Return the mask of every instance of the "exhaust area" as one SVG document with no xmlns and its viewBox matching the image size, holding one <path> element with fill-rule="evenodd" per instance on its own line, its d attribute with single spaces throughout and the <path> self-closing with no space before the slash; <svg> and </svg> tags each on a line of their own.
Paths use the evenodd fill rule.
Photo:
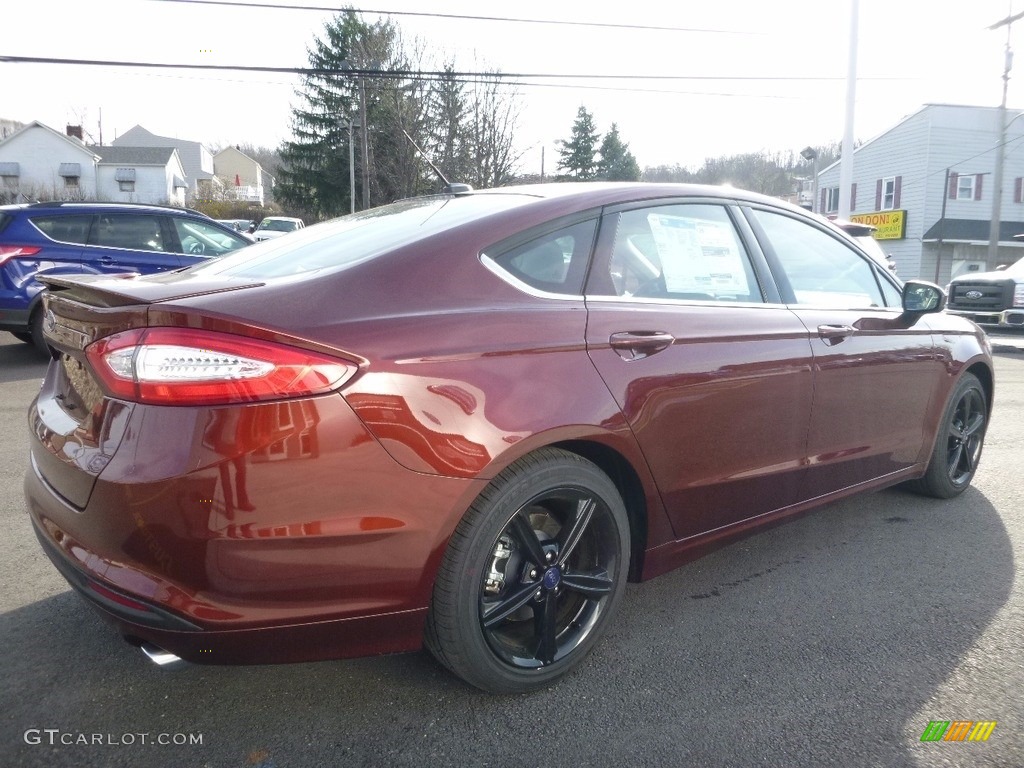
<svg viewBox="0 0 1024 768">
<path fill-rule="evenodd" d="M 139 647 L 146 657 L 156 665 L 162 668 L 172 668 L 176 666 L 183 665 L 185 662 L 179 657 L 156 646 L 148 643 L 142 643 Z"/>
</svg>

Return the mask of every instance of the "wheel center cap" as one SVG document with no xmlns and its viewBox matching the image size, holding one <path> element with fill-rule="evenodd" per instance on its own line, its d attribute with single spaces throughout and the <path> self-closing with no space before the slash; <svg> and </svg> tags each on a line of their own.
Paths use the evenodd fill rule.
<svg viewBox="0 0 1024 768">
<path fill-rule="evenodd" d="M 558 586 L 561 580 L 561 574 L 560 569 L 556 566 L 552 566 L 545 571 L 542 578 L 542 583 L 545 588 L 550 590 Z"/>
</svg>

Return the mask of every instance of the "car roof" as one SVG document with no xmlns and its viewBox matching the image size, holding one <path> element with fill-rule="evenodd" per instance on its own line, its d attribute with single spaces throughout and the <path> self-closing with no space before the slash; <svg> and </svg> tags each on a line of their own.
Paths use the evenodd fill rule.
<svg viewBox="0 0 1024 768">
<path fill-rule="evenodd" d="M 48 201 L 43 202 L 15 204 L 0 206 L 0 210 L 6 211 L 19 210 L 44 211 L 48 210 L 57 211 L 80 212 L 86 209 L 90 212 L 101 211 L 128 212 L 149 212 L 170 213 L 207 219 L 211 218 L 201 212 L 193 209 L 153 204 L 129 203 Z"/>
</svg>

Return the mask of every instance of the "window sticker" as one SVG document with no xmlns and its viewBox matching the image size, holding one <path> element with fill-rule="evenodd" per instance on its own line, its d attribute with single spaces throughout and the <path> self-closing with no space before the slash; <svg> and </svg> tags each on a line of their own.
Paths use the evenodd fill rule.
<svg viewBox="0 0 1024 768">
<path fill-rule="evenodd" d="M 648 219 L 662 265 L 667 293 L 705 293 L 711 295 L 750 294 L 741 254 L 729 223 L 681 216 L 650 213 Z"/>
</svg>

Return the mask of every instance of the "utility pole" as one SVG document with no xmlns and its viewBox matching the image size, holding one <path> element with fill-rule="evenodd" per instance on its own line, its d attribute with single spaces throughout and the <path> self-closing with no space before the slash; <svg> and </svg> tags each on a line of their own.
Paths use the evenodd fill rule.
<svg viewBox="0 0 1024 768">
<path fill-rule="evenodd" d="M 366 112 L 366 103 L 364 78 L 361 74 L 359 78 L 360 122 L 362 129 L 361 135 L 362 139 L 361 145 L 362 155 L 362 177 L 363 185 L 362 194 L 363 210 L 370 208 L 369 185 L 368 140 L 368 126 Z"/>
<path fill-rule="evenodd" d="M 859 8 L 857 0 L 850 0 L 850 24 L 846 100 L 845 124 L 840 165 L 839 197 L 838 214 L 841 219 L 849 219 L 851 212 L 851 188 L 853 175 L 854 129 L 854 110 L 855 106 Z"/>
<path fill-rule="evenodd" d="M 1007 17 L 988 28 L 994 30 L 1006 25 L 1007 31 L 1004 64 L 1002 98 L 998 116 L 999 126 L 994 173 L 992 214 L 990 224 L 987 254 L 987 266 L 992 269 L 996 265 L 1001 226 L 1001 210 L 1005 156 L 1006 129 L 1006 111 L 1007 93 L 1013 55 L 1010 46 L 1011 29 L 1014 22 L 1024 17 L 1024 12 Z"/>
</svg>

